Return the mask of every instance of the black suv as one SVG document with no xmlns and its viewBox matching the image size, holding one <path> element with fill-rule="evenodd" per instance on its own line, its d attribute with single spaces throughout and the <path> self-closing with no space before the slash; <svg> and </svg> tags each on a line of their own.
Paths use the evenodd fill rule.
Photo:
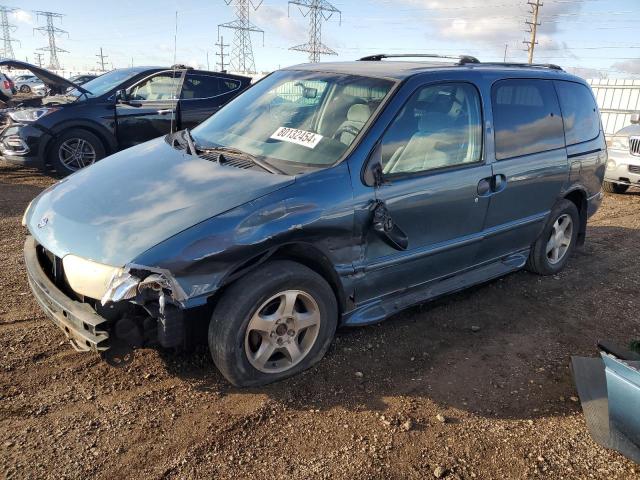
<svg viewBox="0 0 640 480">
<path fill-rule="evenodd" d="M 3 61 L 0 65 L 16 68 L 28 68 L 57 94 L 43 98 L 41 105 L 18 108 L 9 112 L 9 124 L 0 136 L 0 152 L 8 161 L 41 168 L 51 165 L 60 175 L 66 175 L 93 163 L 114 152 L 166 134 L 173 130 L 194 127 L 207 118 L 250 85 L 251 78 L 224 73 L 196 70 L 181 66 L 167 67 L 138 67 L 113 70 L 85 83 L 81 86 L 47 71 L 23 62 Z"/>
<path fill-rule="evenodd" d="M 41 193 L 27 210 L 23 221 L 30 233 L 25 245 L 25 263 L 33 292 L 44 309 L 77 349 L 116 353 L 123 342 L 133 347 L 154 341 L 167 348 L 193 340 L 208 341 L 216 367 L 235 385 L 260 385 L 297 373 L 318 361 L 328 349 L 337 326 L 362 325 L 380 321 L 402 309 L 524 268 L 542 275 L 556 274 L 565 266 L 575 248 L 585 241 L 587 219 L 600 206 L 607 149 L 595 100 L 587 83 L 553 66 L 486 64 L 467 56 L 452 64 L 387 61 L 380 55 L 355 62 L 301 65 L 274 72 L 243 93 L 192 131 L 184 130 L 118 153 Z M 208 333 L 197 329 L 200 317 L 208 320 Z"/>
</svg>

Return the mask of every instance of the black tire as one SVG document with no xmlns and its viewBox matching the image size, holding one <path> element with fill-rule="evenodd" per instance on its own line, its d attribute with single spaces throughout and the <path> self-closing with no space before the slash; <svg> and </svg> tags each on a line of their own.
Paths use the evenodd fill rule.
<svg viewBox="0 0 640 480">
<path fill-rule="evenodd" d="M 94 160 L 89 163 L 87 159 L 84 166 L 87 166 L 98 161 L 106 156 L 106 150 L 101 140 L 94 134 L 88 130 L 75 128 L 64 132 L 56 138 L 49 149 L 48 161 L 55 170 L 58 175 L 64 177 L 84 167 L 79 166 L 84 162 L 78 162 L 78 166 L 74 168 L 70 168 L 61 160 L 60 155 L 66 154 L 60 151 L 67 142 L 82 141 L 87 143 L 94 153 Z"/>
<path fill-rule="evenodd" d="M 209 325 L 208 342 L 214 363 L 227 380 L 235 386 L 244 387 L 265 385 L 294 375 L 310 367 L 322 359 L 332 340 L 338 323 L 338 310 L 336 298 L 332 289 L 320 275 L 305 266 L 292 261 L 276 260 L 264 264 L 237 281 L 224 292 L 214 311 Z M 319 308 L 320 322 L 315 340 L 309 347 L 308 353 L 297 363 L 285 371 L 272 373 L 258 370 L 249 360 L 245 347 L 245 336 L 250 321 L 258 308 L 275 295 L 286 290 L 302 291 L 313 298 Z M 298 342 L 297 333 L 294 340 Z"/>
<path fill-rule="evenodd" d="M 580 216 L 574 203 L 568 200 L 564 199 L 556 203 L 550 214 L 548 221 L 541 234 L 533 245 L 527 262 L 526 267 L 529 271 L 542 275 L 552 275 L 557 273 L 564 268 L 575 248 L 580 227 Z M 547 246 L 553 232 L 555 222 L 565 215 L 570 217 L 572 222 L 572 227 L 569 245 L 560 259 L 554 264 L 547 254 Z"/>
<path fill-rule="evenodd" d="M 27 94 L 31 92 L 31 88 L 27 85 L 22 85 L 20 88 L 20 92 L 24 94 Z"/>
<path fill-rule="evenodd" d="M 608 193 L 623 194 L 629 189 L 629 185 L 620 184 L 612 182 L 604 181 L 603 184 L 603 190 Z"/>
</svg>

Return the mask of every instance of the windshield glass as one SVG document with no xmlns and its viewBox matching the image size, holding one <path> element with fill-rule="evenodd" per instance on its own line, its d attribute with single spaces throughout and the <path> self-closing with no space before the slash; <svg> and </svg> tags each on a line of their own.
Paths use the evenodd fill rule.
<svg viewBox="0 0 640 480">
<path fill-rule="evenodd" d="M 231 102 L 202 124 L 194 129 L 192 135 L 198 147 L 232 147 L 276 163 L 282 162 L 315 167 L 329 166 L 337 162 L 355 139 L 393 86 L 390 80 L 321 72 L 279 71 L 261 81 Z"/>
<path fill-rule="evenodd" d="M 122 69 L 124 70 L 114 70 L 97 77 L 94 79 L 82 85 L 82 88 L 90 92 L 89 97 L 97 97 L 107 93 L 118 86 L 125 81 L 140 73 L 138 70 Z M 84 94 L 78 90 L 74 88 L 65 93 L 67 95 L 79 97 Z"/>
</svg>

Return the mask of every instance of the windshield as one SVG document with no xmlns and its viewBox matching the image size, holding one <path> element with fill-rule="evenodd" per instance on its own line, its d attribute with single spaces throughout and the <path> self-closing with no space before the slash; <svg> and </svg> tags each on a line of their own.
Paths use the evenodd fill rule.
<svg viewBox="0 0 640 480">
<path fill-rule="evenodd" d="M 266 78 L 239 96 L 202 124 L 193 130 L 192 135 L 198 147 L 230 147 L 273 161 L 316 167 L 328 166 L 337 162 L 353 142 L 390 90 L 393 84 L 388 80 L 323 72 L 279 71 Z"/>
<path fill-rule="evenodd" d="M 140 73 L 138 70 L 122 69 L 124 70 L 114 70 L 97 77 L 90 81 L 82 85 L 82 88 L 90 92 L 87 96 L 91 97 L 97 97 L 107 93 L 117 87 L 122 83 Z M 68 95 L 78 97 L 84 94 L 78 90 L 74 88 L 65 93 Z"/>
</svg>

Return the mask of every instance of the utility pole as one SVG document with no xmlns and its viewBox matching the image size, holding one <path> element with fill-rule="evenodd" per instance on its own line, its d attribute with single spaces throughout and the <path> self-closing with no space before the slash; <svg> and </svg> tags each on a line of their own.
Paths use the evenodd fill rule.
<svg viewBox="0 0 640 480">
<path fill-rule="evenodd" d="M 34 53 L 38 67 L 42 68 L 43 64 L 43 56 L 45 55 L 39 52 L 34 52 Z"/>
<path fill-rule="evenodd" d="M 11 37 L 11 33 L 15 31 L 17 28 L 9 23 L 8 14 L 18 10 L 15 8 L 0 5 L 0 32 L 2 36 L 2 49 L 1 56 L 6 59 L 15 59 L 12 42 L 19 42 L 19 41 Z"/>
<path fill-rule="evenodd" d="M 223 28 L 229 29 L 234 31 L 234 36 L 232 44 L 232 49 L 230 57 L 230 64 L 232 71 L 243 73 L 256 73 L 256 69 L 255 64 L 251 39 L 251 33 L 262 33 L 264 43 L 264 31 L 249 21 L 249 15 L 251 10 L 257 10 L 262 3 L 262 0 L 224 0 L 226 4 L 234 7 L 236 18 L 235 20 L 218 25 L 218 37 L 220 37 L 220 29 Z"/>
<path fill-rule="evenodd" d="M 104 55 L 102 47 L 100 47 L 100 53 L 95 56 L 99 58 L 98 62 L 97 62 L 100 67 L 101 71 L 104 72 L 106 71 L 105 66 L 105 59 L 108 58 L 108 55 Z"/>
<path fill-rule="evenodd" d="M 508 48 L 508 44 L 506 43 L 505 43 L 505 47 L 504 54 L 503 62 L 507 63 L 506 62 Z"/>
<path fill-rule="evenodd" d="M 216 52 L 216 56 L 219 57 L 219 62 L 218 60 L 217 64 L 219 68 L 219 71 L 223 72 L 226 71 L 226 67 L 227 63 L 225 61 L 225 50 L 224 52 L 225 47 L 229 47 L 229 45 L 224 43 L 224 39 L 221 35 L 219 42 L 218 42 L 214 45 L 219 48 L 219 52 Z"/>
<path fill-rule="evenodd" d="M 538 21 L 539 14 L 539 10 L 543 5 L 540 0 L 530 0 L 526 3 L 531 6 L 531 12 L 533 21 L 525 21 L 526 25 L 528 25 L 531 36 L 529 41 L 523 41 L 524 44 L 528 45 L 527 49 L 528 51 L 528 63 L 531 64 L 533 63 L 533 58 L 535 45 L 538 43 L 536 39 L 537 31 L 537 27 L 542 24 Z"/>
<path fill-rule="evenodd" d="M 322 20 L 327 21 L 336 13 L 340 15 L 340 24 L 341 22 L 341 11 L 325 0 L 290 0 L 288 3 L 288 8 L 292 5 L 298 6 L 301 13 L 304 17 L 308 16 L 310 20 L 309 41 L 305 44 L 294 46 L 289 49 L 309 53 L 309 61 L 312 63 L 320 62 L 320 55 L 337 55 L 336 52 L 322 43 L 321 34 Z"/>
<path fill-rule="evenodd" d="M 36 11 L 37 18 L 43 16 L 46 20 L 46 26 L 42 27 L 34 28 L 34 31 L 39 31 L 48 36 L 48 46 L 37 49 L 43 51 L 48 51 L 50 55 L 49 67 L 48 68 L 52 70 L 57 70 L 61 68 L 58 56 L 58 53 L 68 53 L 67 51 L 61 48 L 56 45 L 56 38 L 63 34 L 68 34 L 68 32 L 59 28 L 54 26 L 54 19 L 63 17 L 64 15 L 58 13 L 42 11 Z"/>
</svg>

